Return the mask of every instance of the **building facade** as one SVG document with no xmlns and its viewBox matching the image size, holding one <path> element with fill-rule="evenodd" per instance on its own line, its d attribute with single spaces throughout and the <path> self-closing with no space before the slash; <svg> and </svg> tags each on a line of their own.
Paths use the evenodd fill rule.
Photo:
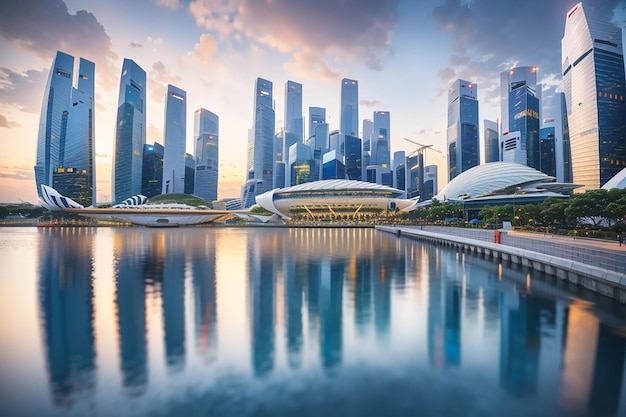
<svg viewBox="0 0 626 417">
<path fill-rule="evenodd" d="M 38 195 L 41 196 L 41 184 L 51 186 L 64 195 L 85 206 L 96 205 L 95 154 L 95 132 L 94 101 L 95 64 L 80 57 L 76 87 L 72 87 L 74 76 L 74 57 L 58 51 L 52 63 L 48 78 L 41 110 L 35 170 L 35 179 Z"/>
<path fill-rule="evenodd" d="M 582 190 L 599 188 L 626 166 L 626 93 L 623 48 L 620 37 L 620 28 L 607 21 L 601 20 L 591 8 L 583 7 L 583 3 L 578 3 L 566 14 L 564 35 L 562 41 L 562 64 L 563 90 L 565 94 L 569 128 L 573 182 L 583 186 Z"/>
<path fill-rule="evenodd" d="M 358 106 L 359 102 L 358 93 L 358 81 L 346 78 L 342 79 L 341 92 L 341 99 L 340 130 L 341 134 L 354 136 L 358 137 L 358 125 L 359 117 Z"/>
<path fill-rule="evenodd" d="M 194 137 L 196 141 L 195 148 L 195 177 L 194 194 L 209 202 L 214 201 L 218 199 L 219 157 L 219 117 L 215 113 L 203 108 L 199 108 L 194 114 Z"/>
<path fill-rule="evenodd" d="M 526 85 L 513 89 L 509 94 L 509 131 L 520 131 L 520 148 L 522 152 L 526 154 L 526 161 L 521 163 L 533 168 L 539 169 L 540 161 L 539 136 L 540 121 L 539 118 L 539 100 L 528 85 Z"/>
<path fill-rule="evenodd" d="M 143 149 L 142 158 L 142 181 L 141 194 L 149 198 L 160 195 L 162 190 L 163 168 L 163 163 L 164 147 L 156 142 L 153 144 L 145 144 Z"/>
<path fill-rule="evenodd" d="M 186 91 L 172 85 L 168 85 L 165 101 L 164 152 L 164 160 L 163 183 L 162 193 L 184 193 L 185 187 L 185 164 L 186 142 Z"/>
<path fill-rule="evenodd" d="M 453 83 L 448 92 L 448 118 L 447 137 L 448 159 L 448 179 L 451 180 L 461 173 L 479 164 L 480 158 L 478 115 L 477 84 L 459 79 Z"/>
<path fill-rule="evenodd" d="M 390 139 L 390 112 L 386 111 L 375 111 L 373 115 L 373 132 L 372 132 L 370 145 L 371 153 L 370 164 L 374 165 L 378 165 L 384 168 L 391 168 L 390 153 L 391 146 Z"/>
<path fill-rule="evenodd" d="M 285 88 L 285 102 L 284 115 L 285 131 L 294 135 L 297 141 L 303 142 L 303 123 L 302 100 L 302 84 L 292 81 L 287 81 Z"/>
<path fill-rule="evenodd" d="M 497 122 L 492 121 L 488 120 L 484 120 L 484 131 L 483 136 L 485 153 L 485 157 L 484 162 L 486 163 L 499 161 L 500 160 L 498 127 Z"/>
<path fill-rule="evenodd" d="M 124 59 L 121 74 L 114 148 L 113 155 L 112 189 L 113 203 L 119 203 L 130 197 L 141 193 L 142 181 L 142 151 L 146 141 L 146 72 L 131 59 Z"/>
<path fill-rule="evenodd" d="M 308 130 L 307 134 L 309 138 L 315 135 L 316 127 L 317 125 L 326 123 L 326 109 L 321 107 L 309 107 L 309 123 Z"/>
</svg>

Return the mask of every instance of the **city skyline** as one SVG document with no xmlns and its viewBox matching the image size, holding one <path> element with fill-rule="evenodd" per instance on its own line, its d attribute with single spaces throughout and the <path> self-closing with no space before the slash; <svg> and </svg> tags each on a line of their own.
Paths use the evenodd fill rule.
<svg viewBox="0 0 626 417">
<path fill-rule="evenodd" d="M 210 1 L 141 1 L 125 6 L 127 13 L 121 13 L 122 2 L 32 1 L 1 5 L 0 44 L 3 60 L 0 70 L 0 135 L 4 151 L 0 157 L 0 201 L 36 201 L 34 171 L 40 107 L 52 58 L 59 51 L 95 62 L 97 188 L 99 201 L 112 197 L 111 183 L 119 78 L 123 59 L 131 59 L 146 71 L 146 143 L 163 143 L 164 89 L 171 83 L 188 92 L 187 125 L 192 127 L 194 110 L 207 107 L 220 116 L 220 197 L 237 197 L 246 179 L 245 149 L 251 124 L 252 82 L 259 76 L 274 84 L 274 97 L 284 97 L 284 86 L 289 79 L 302 85 L 303 108 L 324 107 L 330 132 L 340 127 L 340 83 L 343 78 L 359 81 L 359 117 L 368 119 L 374 111 L 391 111 L 391 153 L 398 150 L 414 151 L 404 136 L 445 151 L 446 105 L 447 86 L 460 77 L 481 84 L 479 123 L 499 118 L 499 73 L 507 68 L 530 65 L 538 68 L 538 80 L 543 86 L 543 117 L 557 117 L 550 112 L 559 99 L 555 93 L 561 90 L 561 45 L 567 12 L 578 2 L 556 1 L 546 5 L 536 0 L 519 4 L 517 16 L 511 16 L 503 5 L 479 1 L 415 3 L 410 1 L 336 4 L 332 1 L 324 8 L 306 3 L 277 1 L 263 7 L 244 1 L 213 6 Z M 625 2 L 615 0 L 592 4 L 600 15 L 619 25 L 624 25 Z M 446 184 L 445 154 L 425 152 L 426 164 L 439 166 L 440 187 Z M 276 130 L 286 124 L 282 118 L 285 102 L 275 99 Z M 530 27 L 522 42 L 512 28 L 522 18 Z M 190 128 L 186 133 L 186 152 L 193 153 L 195 142 Z M 93 35 L 86 39 L 80 35 L 86 31 Z M 147 16 L 136 22 L 136 14 Z"/>
</svg>

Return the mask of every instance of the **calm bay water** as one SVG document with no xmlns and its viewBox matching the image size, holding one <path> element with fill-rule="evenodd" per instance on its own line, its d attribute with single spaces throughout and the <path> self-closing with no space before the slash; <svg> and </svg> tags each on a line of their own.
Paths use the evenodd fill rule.
<svg viewBox="0 0 626 417">
<path fill-rule="evenodd" d="M 198 228 L 166 229 L 128 228 L 0 228 L 0 416 L 451 416 L 626 416 L 626 311 L 623 306 L 548 282 L 541 274 L 367 229 Z"/>
</svg>

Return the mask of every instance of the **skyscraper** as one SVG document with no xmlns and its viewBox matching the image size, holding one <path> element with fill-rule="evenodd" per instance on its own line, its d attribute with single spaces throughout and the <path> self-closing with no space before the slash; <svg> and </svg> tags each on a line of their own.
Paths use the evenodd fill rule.
<svg viewBox="0 0 626 417">
<path fill-rule="evenodd" d="M 53 60 L 47 83 L 42 106 L 38 137 L 35 176 L 38 195 L 42 195 L 40 185 L 44 184 L 55 188 L 64 195 L 86 206 L 96 205 L 94 130 L 95 132 L 94 99 L 95 64 L 82 58 L 79 63 L 77 88 L 72 88 L 74 57 L 59 51 Z"/>
<path fill-rule="evenodd" d="M 162 190 L 163 168 L 163 161 L 164 147 L 156 142 L 153 144 L 145 144 L 143 149 L 142 178 L 142 183 L 141 194 L 149 198 L 160 195 Z"/>
<path fill-rule="evenodd" d="M 483 136 L 484 140 L 485 158 L 484 162 L 486 163 L 500 161 L 499 148 L 498 127 L 497 123 L 489 120 L 484 120 L 484 132 Z"/>
<path fill-rule="evenodd" d="M 309 107 L 309 129 L 307 134 L 309 138 L 315 135 L 316 126 L 320 124 L 326 123 L 326 109 L 321 107 Z"/>
<path fill-rule="evenodd" d="M 186 91 L 172 85 L 168 85 L 165 101 L 164 152 L 163 184 L 162 193 L 184 193 L 185 187 L 185 159 L 186 137 Z"/>
<path fill-rule="evenodd" d="M 448 101 L 448 121 L 447 134 L 448 156 L 448 180 L 451 180 L 461 173 L 479 164 L 480 158 L 478 119 L 477 85 L 460 79 L 453 83 L 449 90 Z"/>
<path fill-rule="evenodd" d="M 210 111 L 200 107 L 194 114 L 194 137 L 196 141 L 195 149 L 196 163 L 194 194 L 210 202 L 217 200 L 218 190 L 219 164 L 219 117 Z"/>
<path fill-rule="evenodd" d="M 370 165 L 378 165 L 384 168 L 390 168 L 390 113 L 385 111 L 375 111 L 373 115 L 373 131 L 371 137 L 371 154 Z"/>
<path fill-rule="evenodd" d="M 516 103 L 511 103 L 510 97 L 510 93 L 524 86 L 528 87 L 534 96 L 537 96 L 537 67 L 531 66 L 525 66 L 521 67 L 517 67 L 501 72 L 500 77 L 500 86 L 501 126 L 500 133 L 516 130 L 510 127 L 510 122 L 511 106 Z"/>
<path fill-rule="evenodd" d="M 350 135 L 358 137 L 358 106 L 359 102 L 358 97 L 358 81 L 345 78 L 342 79 L 341 98 L 340 132 L 344 135 Z"/>
<path fill-rule="evenodd" d="M 195 160 L 193 155 L 185 152 L 184 157 L 185 168 L 184 189 L 184 194 L 195 194 L 195 175 L 196 169 Z"/>
<path fill-rule="evenodd" d="M 349 135 L 344 135 L 344 160 L 345 172 L 347 179 L 362 181 L 362 149 L 361 140 L 357 137 Z"/>
<path fill-rule="evenodd" d="M 298 142 L 303 142 L 303 124 L 302 101 L 302 85 L 293 81 L 287 81 L 285 88 L 285 104 L 284 115 L 285 131 L 294 135 Z"/>
<path fill-rule="evenodd" d="M 566 14 L 565 32 L 562 41 L 562 62 L 563 90 L 565 94 L 568 118 L 573 178 L 573 182 L 584 186 L 580 190 L 599 188 L 626 166 L 626 103 L 623 99 L 626 95 L 624 61 L 620 29 L 608 21 L 602 19 L 590 8 L 583 7 L 583 3 L 579 3 Z"/>
<path fill-rule="evenodd" d="M 556 178 L 555 139 L 555 127 L 545 127 L 540 129 L 539 139 L 539 165 L 535 168 L 548 175 Z"/>
<path fill-rule="evenodd" d="M 255 196 L 271 190 L 273 185 L 273 172 L 275 160 L 274 147 L 275 113 L 273 105 L 272 82 L 259 77 L 255 82 L 255 94 L 253 114 L 253 139 L 251 143 L 252 165 L 252 172 L 248 173 L 248 180 L 244 186 L 242 192 L 242 207 L 247 208 L 255 204 Z"/>
<path fill-rule="evenodd" d="M 142 185 L 142 152 L 146 139 L 146 72 L 132 60 L 124 59 L 121 74 L 117 118 L 113 156 L 112 189 L 113 203 L 118 203 L 128 198 L 141 193 Z"/>
<path fill-rule="evenodd" d="M 520 139 L 521 153 L 525 153 L 525 165 L 540 170 L 539 130 L 540 126 L 539 115 L 539 100 L 528 85 L 526 85 L 513 89 L 509 94 L 509 131 L 520 131 Z"/>
</svg>

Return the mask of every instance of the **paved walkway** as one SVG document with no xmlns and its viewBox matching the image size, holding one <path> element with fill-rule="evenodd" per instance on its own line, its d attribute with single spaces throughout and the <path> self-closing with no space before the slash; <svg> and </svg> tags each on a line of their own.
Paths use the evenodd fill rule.
<svg viewBox="0 0 626 417">
<path fill-rule="evenodd" d="M 620 273 L 626 273 L 626 244 L 620 247 L 618 242 L 607 241 L 603 240 L 538 233 L 514 231 L 501 231 L 501 244 L 515 247 L 575 261 Z M 441 234 L 452 235 L 485 241 L 494 241 L 494 230 L 459 228 L 440 226 L 424 226 L 423 230 Z"/>
</svg>

